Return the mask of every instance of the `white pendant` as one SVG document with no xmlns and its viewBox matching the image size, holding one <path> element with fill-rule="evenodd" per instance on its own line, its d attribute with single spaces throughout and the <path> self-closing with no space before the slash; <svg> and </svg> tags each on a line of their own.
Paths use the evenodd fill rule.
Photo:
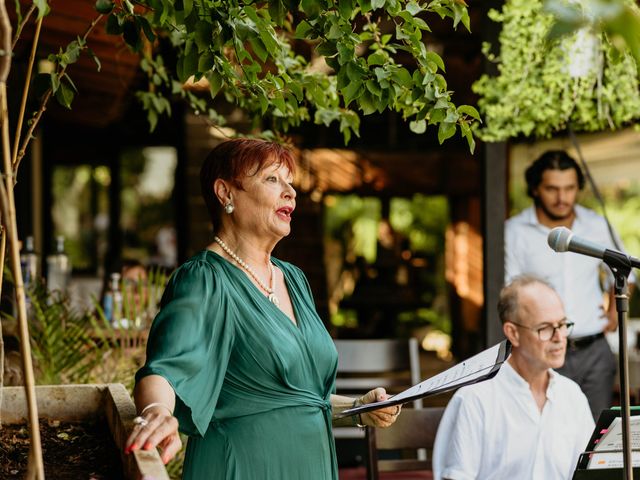
<svg viewBox="0 0 640 480">
<path fill-rule="evenodd" d="M 276 293 L 270 293 L 268 296 L 268 300 L 278 307 L 280 306 L 279 300 L 275 294 Z"/>
</svg>

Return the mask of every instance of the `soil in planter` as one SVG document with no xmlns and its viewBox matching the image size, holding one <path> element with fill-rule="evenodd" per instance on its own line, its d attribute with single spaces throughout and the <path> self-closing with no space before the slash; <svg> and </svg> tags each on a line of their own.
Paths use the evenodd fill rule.
<svg viewBox="0 0 640 480">
<path fill-rule="evenodd" d="M 41 420 L 40 427 L 46 479 L 60 480 L 124 480 L 118 451 L 112 439 L 106 421 L 76 423 Z M 6 425 L 0 426 L 0 479 L 24 479 L 27 469 L 29 446 L 29 433 L 26 424 Z"/>
</svg>

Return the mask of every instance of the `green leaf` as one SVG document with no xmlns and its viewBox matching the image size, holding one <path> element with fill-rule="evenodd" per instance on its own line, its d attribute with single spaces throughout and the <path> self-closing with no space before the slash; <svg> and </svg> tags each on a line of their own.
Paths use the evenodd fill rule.
<svg viewBox="0 0 640 480">
<path fill-rule="evenodd" d="M 189 16 L 191 14 L 193 7 L 193 0 L 182 0 L 183 5 L 183 9 L 185 18 Z"/>
<path fill-rule="evenodd" d="M 141 41 L 140 36 L 139 28 L 137 24 L 134 20 L 129 19 L 124 22 L 123 27 L 123 37 L 126 43 L 136 52 L 140 50 L 142 45 Z"/>
<path fill-rule="evenodd" d="M 74 98 L 75 94 L 74 90 L 66 82 L 62 81 L 60 85 L 55 94 L 57 100 L 60 104 L 68 109 L 71 109 L 71 104 Z"/>
<path fill-rule="evenodd" d="M 444 119 L 446 114 L 446 110 L 442 109 L 432 109 L 429 113 L 429 124 L 434 124 L 441 123 Z"/>
<path fill-rule="evenodd" d="M 371 66 L 372 65 L 383 65 L 387 62 L 388 58 L 388 55 L 383 52 L 384 51 L 378 50 L 373 53 L 367 57 L 367 64 Z"/>
<path fill-rule="evenodd" d="M 158 115 L 155 110 L 149 109 L 147 111 L 147 119 L 149 123 L 150 128 L 149 126 L 150 133 L 154 131 L 157 125 L 158 119 Z"/>
<path fill-rule="evenodd" d="M 456 131 L 456 123 L 451 123 L 443 122 L 439 124 L 438 134 L 438 138 L 440 145 L 447 139 L 454 135 Z"/>
<path fill-rule="evenodd" d="M 37 19 L 43 18 L 45 16 L 50 12 L 50 9 L 47 0 L 34 0 L 33 3 L 37 8 L 38 10 L 38 14 Z"/>
<path fill-rule="evenodd" d="M 413 84 L 412 76 L 406 68 L 402 67 L 392 73 L 392 77 L 397 83 L 406 88 L 412 88 Z"/>
<path fill-rule="evenodd" d="M 95 8 L 99 13 L 104 14 L 108 14 L 113 10 L 114 6 L 114 4 L 112 0 L 97 0 L 95 4 Z"/>
<path fill-rule="evenodd" d="M 71 64 L 76 63 L 79 57 L 80 53 L 80 47 L 77 41 L 74 40 L 68 44 L 65 51 L 66 59 L 66 63 L 67 65 Z"/>
<path fill-rule="evenodd" d="M 362 95 L 358 97 L 358 102 L 363 113 L 363 114 L 368 115 L 372 114 L 376 112 L 378 108 L 378 103 L 376 98 L 372 96 L 368 90 L 365 90 Z"/>
<path fill-rule="evenodd" d="M 338 52 L 335 42 L 325 41 L 321 43 L 316 47 L 316 52 L 320 55 L 330 57 L 334 55 Z"/>
<path fill-rule="evenodd" d="M 426 58 L 430 61 L 435 63 L 440 70 L 445 71 L 445 65 L 440 55 L 435 52 L 429 50 L 426 54 Z"/>
<path fill-rule="evenodd" d="M 67 73 L 63 73 L 63 78 L 67 80 L 71 88 L 77 93 L 78 91 L 77 87 L 76 87 L 71 78 Z"/>
<path fill-rule="evenodd" d="M 472 106 L 466 105 L 460 105 L 457 110 L 460 115 L 467 115 L 479 121 L 481 120 L 480 115 L 476 108 Z"/>
<path fill-rule="evenodd" d="M 425 120 L 419 120 L 417 121 L 411 121 L 409 125 L 411 131 L 417 134 L 423 134 L 426 130 L 427 124 Z"/>
<path fill-rule="evenodd" d="M 49 74 L 50 78 L 50 83 L 52 91 L 52 93 L 56 93 L 60 86 L 60 80 L 56 72 L 53 73 Z"/>
<path fill-rule="evenodd" d="M 264 46 L 264 45 L 259 37 L 252 37 L 248 39 L 253 51 L 263 63 L 267 60 L 269 54 Z"/>
<path fill-rule="evenodd" d="M 283 24 L 286 11 L 285 7 L 282 0 L 269 0 L 268 5 L 268 10 L 272 20 L 278 25 L 280 26 Z"/>
<path fill-rule="evenodd" d="M 363 90 L 363 86 L 362 82 L 350 82 L 345 88 L 341 90 L 345 104 L 346 108 L 353 100 L 358 98 L 362 94 Z"/>
<path fill-rule="evenodd" d="M 284 115 L 287 111 L 286 104 L 283 96 L 279 94 L 276 94 L 272 99 L 272 103 L 276 108 L 278 110 Z"/>
<path fill-rule="evenodd" d="M 318 17 L 321 13 L 323 9 L 322 3 L 317 0 L 301 0 L 300 5 L 303 11 L 309 19 L 314 19 Z"/>
<path fill-rule="evenodd" d="M 470 149 L 470 151 L 473 155 L 475 148 L 475 140 L 472 133 L 471 129 L 467 123 L 463 121 L 460 125 L 461 133 L 466 139 Z"/>
<path fill-rule="evenodd" d="M 386 0 L 371 0 L 371 8 L 374 10 L 381 8 L 383 8 L 386 2 Z"/>
<path fill-rule="evenodd" d="M 423 8 L 416 2 L 412 0 L 406 4 L 406 10 L 413 16 L 414 16 L 423 11 Z"/>
<path fill-rule="evenodd" d="M 213 31 L 211 23 L 201 20 L 196 23 L 195 27 L 195 31 L 193 37 L 196 45 L 199 51 L 201 52 L 208 49 L 210 46 L 212 41 Z"/>
<path fill-rule="evenodd" d="M 371 79 L 370 79 L 366 81 L 366 86 L 369 91 L 370 92 L 375 96 L 380 97 L 382 93 L 382 90 L 378 83 Z"/>
<path fill-rule="evenodd" d="M 155 42 L 156 36 L 148 20 L 143 16 L 136 16 L 135 18 L 137 23 L 144 33 L 149 42 Z"/>
<path fill-rule="evenodd" d="M 215 58 L 213 54 L 209 51 L 205 51 L 199 57 L 197 70 L 200 72 L 206 72 L 212 69 L 214 65 Z"/>
<path fill-rule="evenodd" d="M 209 83 L 211 98 L 215 98 L 221 89 L 223 85 L 223 79 L 221 75 L 215 70 L 211 70 L 205 74 L 205 78 L 206 77 Z"/>
<path fill-rule="evenodd" d="M 119 35 L 123 33 L 123 28 L 119 18 L 115 13 L 112 13 L 107 19 L 105 30 L 108 34 L 113 35 Z"/>
<path fill-rule="evenodd" d="M 338 10 L 341 17 L 346 20 L 349 20 L 353 12 L 353 0 L 338 0 Z"/>
<path fill-rule="evenodd" d="M 338 42 L 337 47 L 339 56 L 338 57 L 339 63 L 342 65 L 346 64 L 354 59 L 355 53 L 353 45 L 349 44 L 346 44 L 342 42 Z"/>
<path fill-rule="evenodd" d="M 178 79 L 183 83 L 192 75 L 196 74 L 199 61 L 199 57 L 198 52 L 194 49 L 192 49 L 189 54 L 182 55 L 178 58 L 176 70 L 177 70 Z"/>
<path fill-rule="evenodd" d="M 313 27 L 305 20 L 304 20 L 297 25 L 295 32 L 295 38 L 300 39 L 305 39 L 308 37 L 309 33 L 313 31 Z"/>
</svg>

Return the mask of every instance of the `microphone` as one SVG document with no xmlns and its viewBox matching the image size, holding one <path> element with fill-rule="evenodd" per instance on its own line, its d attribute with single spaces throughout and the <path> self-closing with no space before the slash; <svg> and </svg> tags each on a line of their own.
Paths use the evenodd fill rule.
<svg viewBox="0 0 640 480">
<path fill-rule="evenodd" d="M 628 255 L 622 252 L 610 249 L 577 236 L 569 229 L 565 227 L 557 227 L 552 229 L 548 236 L 548 244 L 555 252 L 565 252 L 569 251 L 601 259 L 605 259 L 605 255 L 609 252 L 619 257 L 621 256 L 629 260 L 629 265 L 640 269 L 640 259 Z"/>
</svg>

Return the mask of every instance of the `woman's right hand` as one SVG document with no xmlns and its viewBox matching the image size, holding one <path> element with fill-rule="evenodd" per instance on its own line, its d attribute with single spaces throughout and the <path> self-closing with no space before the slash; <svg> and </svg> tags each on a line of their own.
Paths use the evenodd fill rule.
<svg viewBox="0 0 640 480">
<path fill-rule="evenodd" d="M 178 420 L 164 408 L 160 407 L 155 407 L 147 410 L 143 416 L 136 417 L 136 422 L 126 442 L 124 451 L 125 455 L 139 449 L 148 450 L 158 447 L 161 452 L 161 459 L 165 465 L 179 452 L 182 447 L 182 443 L 178 431 Z"/>
</svg>

